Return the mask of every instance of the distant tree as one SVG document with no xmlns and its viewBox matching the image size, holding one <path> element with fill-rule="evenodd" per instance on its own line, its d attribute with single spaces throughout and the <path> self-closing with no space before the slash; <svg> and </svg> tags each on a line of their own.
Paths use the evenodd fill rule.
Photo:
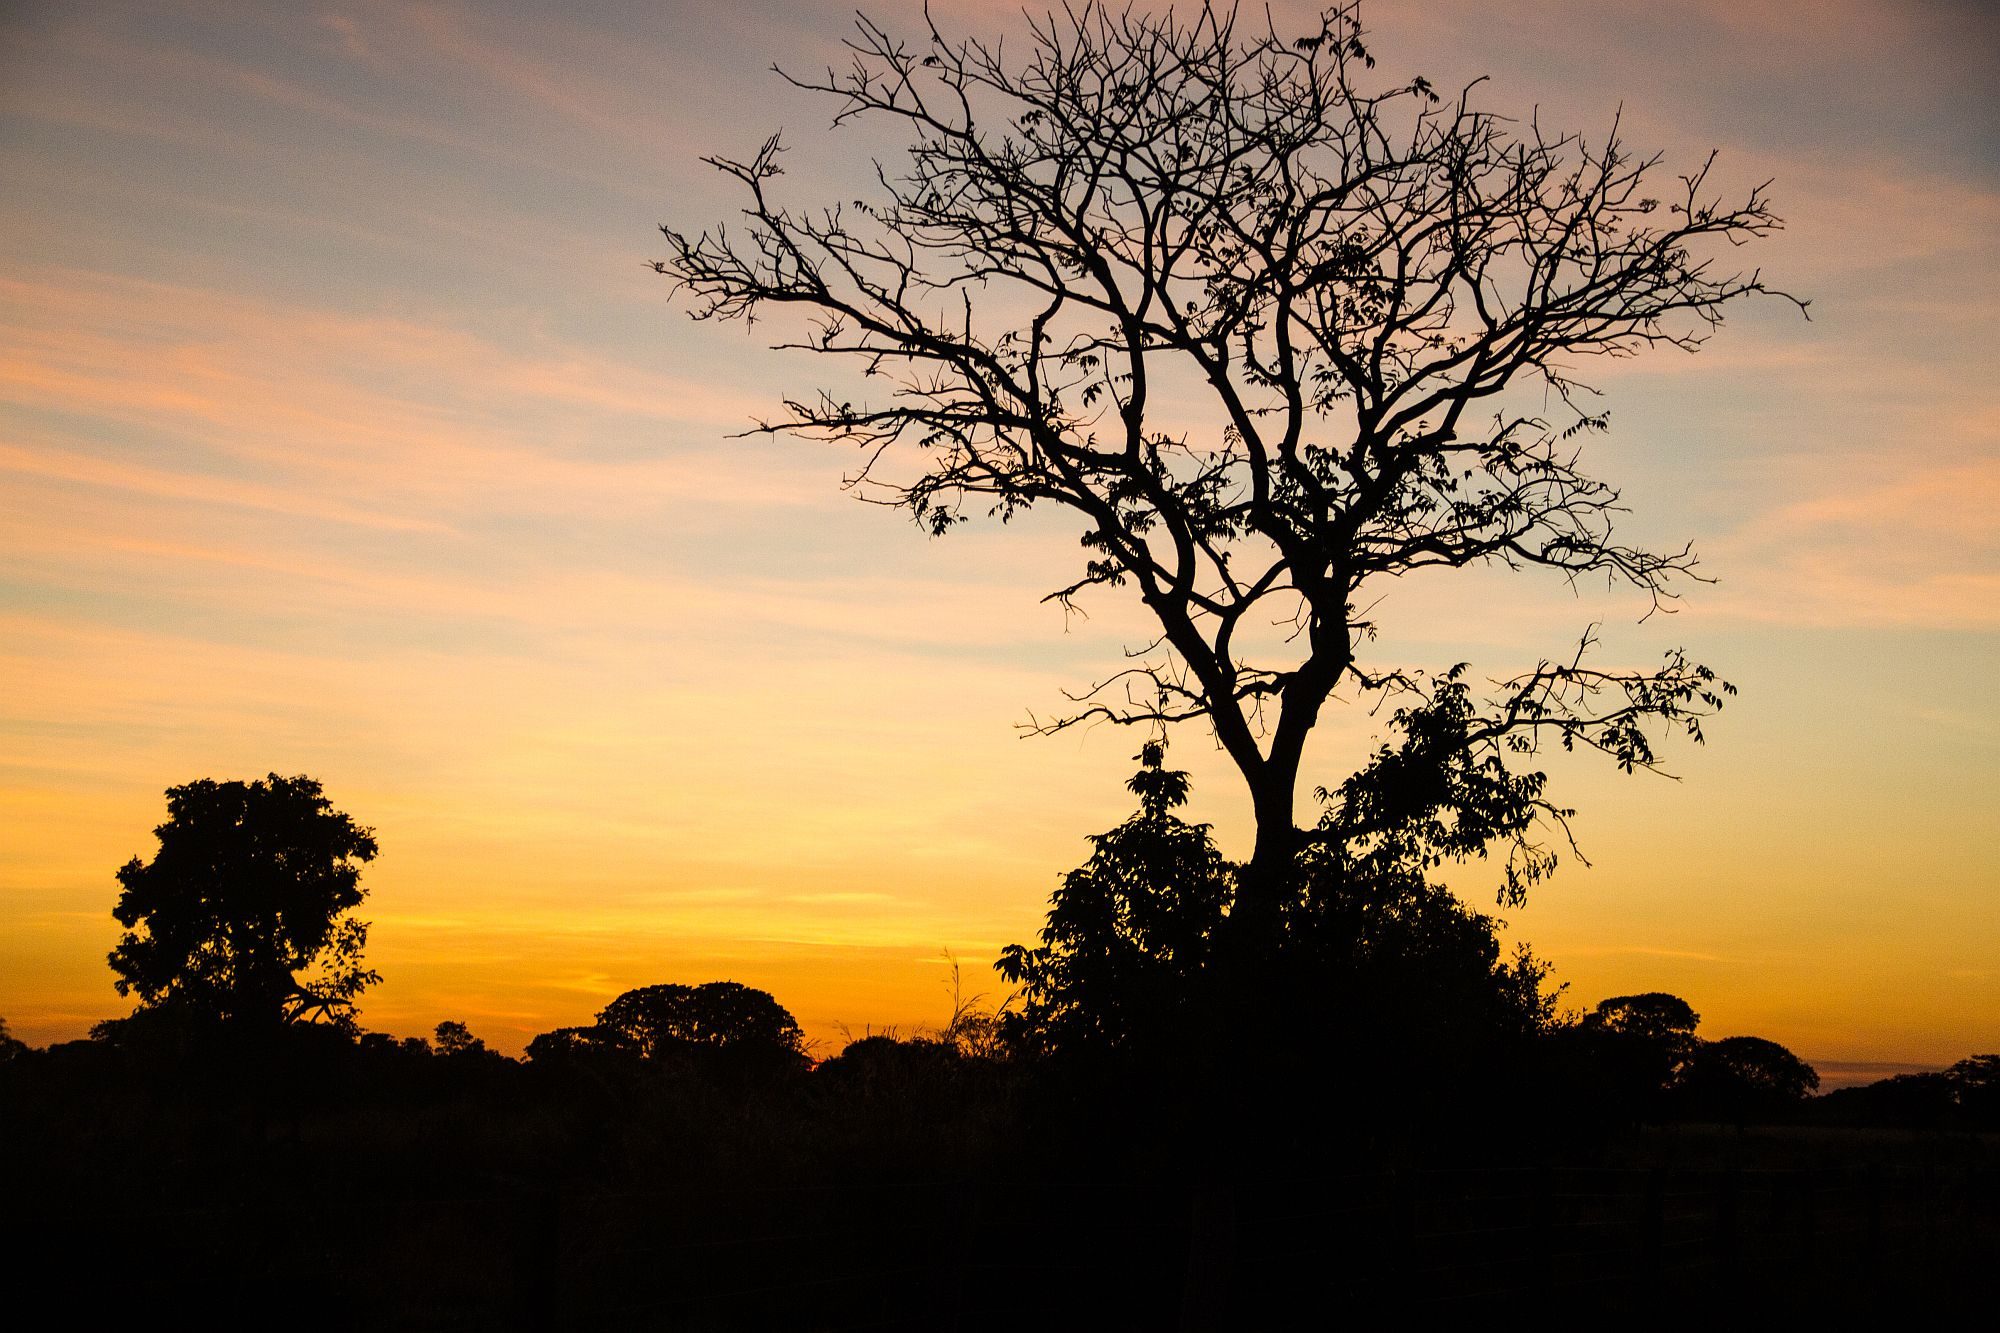
<svg viewBox="0 0 2000 1333">
<path fill-rule="evenodd" d="M 1816 1118 L 1835 1124 L 1935 1130 L 1951 1125 L 1957 1114 L 1956 1089 L 1944 1070 L 1900 1074 L 1868 1084 L 1837 1089 L 1820 1099 L 1814 1108 Z"/>
<path fill-rule="evenodd" d="M 1592 1074 L 1623 1115 L 1656 1115 L 1667 1111 L 1667 1100 L 1687 1069 L 1698 1044 L 1695 1035 L 1700 1016 L 1683 1000 L 1668 993 L 1653 992 L 1606 998 L 1581 1020 L 1577 1034 L 1592 1066 Z"/>
<path fill-rule="evenodd" d="M 1672 597 L 1696 563 L 1687 548 L 1643 549 L 1613 534 L 1620 494 L 1585 464 L 1585 441 L 1609 427 L 1581 367 L 1662 347 L 1695 350 L 1740 299 L 1776 292 L 1719 258 L 1780 226 L 1761 188 L 1720 199 L 1704 164 L 1658 189 L 1660 159 L 1627 149 L 1614 126 L 1595 142 L 1482 109 L 1471 86 L 1447 99 L 1422 78 L 1377 76 L 1354 4 L 1336 5 L 1292 39 L 1223 3 L 1163 12 L 1086 2 L 1035 18 L 1026 43 L 949 39 L 932 25 L 906 41 L 863 18 L 847 67 L 791 82 L 833 102 L 836 119 L 908 134 L 908 155 L 866 175 L 851 206 L 800 207 L 781 201 L 778 137 L 744 160 L 707 159 L 742 188 L 744 221 L 691 234 L 666 226 L 666 274 L 700 319 L 774 320 L 787 346 L 851 366 L 852 383 L 792 397 L 758 430 L 857 445 L 862 459 L 850 485 L 940 534 L 979 511 L 1003 518 L 1036 506 L 1064 508 L 1080 522 L 1084 565 L 1050 600 L 1123 589 L 1150 619 L 1149 641 L 1039 731 L 1099 719 L 1151 728 L 1201 720 L 1241 774 L 1256 833 L 1226 928 L 1254 960 L 1296 893 L 1297 800 L 1307 739 L 1335 699 L 1431 698 L 1435 683 L 1373 657 L 1370 606 L 1403 576 L 1424 569 L 1526 568 L 1629 586 L 1649 609 Z M 1454 739 L 1479 767 L 1551 740 L 1602 750 L 1626 770 L 1653 766 L 1655 730 L 1699 732 L 1728 689 L 1678 650 L 1657 671 L 1589 666 L 1582 643 L 1501 684 Z"/>
<path fill-rule="evenodd" d="M 703 1051 L 759 1052 L 804 1059 L 803 1033 L 796 1021 L 769 993 L 733 982 L 715 982 L 698 985 L 660 984 L 626 991 L 601 1010 L 586 1040 L 607 1043 L 651 1061 Z"/>
<path fill-rule="evenodd" d="M 1782 1114 L 1794 1110 L 1819 1087 L 1820 1079 L 1813 1067 L 1776 1042 L 1753 1036 L 1735 1036 L 1713 1041 L 1698 1041 L 1677 1081 L 1676 1092 L 1685 1114 L 1737 1120 Z"/>
<path fill-rule="evenodd" d="M 1970 1128 L 1987 1131 L 2000 1129 L 2000 1054 L 1989 1053 L 1971 1056 L 1954 1064 L 1944 1072 L 1944 1078 L 1948 1081 L 1963 1124 Z"/>
<path fill-rule="evenodd" d="M 13 1037 L 4 1018 L 0 1018 L 0 1064 L 5 1064 L 19 1057 L 30 1049 L 25 1043 Z"/>
<path fill-rule="evenodd" d="M 352 1029 L 354 998 L 380 977 L 360 963 L 368 925 L 347 915 L 365 896 L 358 873 L 379 851 L 373 833 L 330 805 L 315 779 L 274 775 L 252 782 L 202 780 L 167 790 L 169 819 L 155 830 L 160 847 L 150 864 L 134 858 L 117 872 L 122 891 L 112 914 L 128 930 L 109 957 L 120 995 L 137 995 L 140 1012 L 249 1028 L 319 1020 Z"/>
<path fill-rule="evenodd" d="M 595 1026 L 574 1026 L 559 1028 L 536 1036 L 528 1042 L 525 1051 L 531 1062 L 553 1064 L 568 1060 L 621 1052 L 614 1034 Z"/>
<path fill-rule="evenodd" d="M 1675 1053 L 1677 1060 L 1693 1049 L 1695 1031 L 1699 1024 L 1699 1016 L 1685 1000 L 1667 993 L 1650 992 L 1609 998 L 1602 1001 L 1583 1020 L 1583 1027 L 1651 1043 Z"/>
<path fill-rule="evenodd" d="M 484 1054 L 486 1050 L 485 1042 L 472 1034 L 466 1024 L 453 1020 L 444 1020 L 437 1024 L 434 1033 L 433 1045 L 436 1053 L 442 1056 L 470 1056 Z"/>
</svg>

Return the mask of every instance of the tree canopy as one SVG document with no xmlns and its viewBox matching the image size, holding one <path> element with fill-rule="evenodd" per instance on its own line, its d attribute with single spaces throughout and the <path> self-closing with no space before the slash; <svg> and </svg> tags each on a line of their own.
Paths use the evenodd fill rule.
<svg viewBox="0 0 2000 1333">
<path fill-rule="evenodd" d="M 1205 986 L 1216 936 L 1234 893 L 1234 869 L 1215 847 L 1208 826 L 1187 823 L 1172 813 L 1188 798 L 1187 774 L 1164 767 L 1164 747 L 1149 743 L 1127 788 L 1139 797 L 1140 810 L 1115 829 L 1092 838 L 1093 852 L 1086 864 L 1066 875 L 1055 892 L 1038 948 L 1010 944 L 996 965 L 1006 979 L 1023 987 L 1025 1003 L 1014 1024 L 1017 1038 L 1048 1048 L 1109 1047 L 1187 1035 L 1185 1017 Z"/>
<path fill-rule="evenodd" d="M 1738 1035 L 1700 1043 L 1689 1060 L 1681 1080 L 1682 1091 L 1697 1107 L 1743 1117 L 1765 1108 L 1795 1105 L 1820 1088 L 1818 1072 L 1781 1044 L 1761 1037 Z"/>
<path fill-rule="evenodd" d="M 770 993 L 728 980 L 694 985 L 664 983 L 626 990 L 599 1011 L 595 1025 L 557 1029 L 534 1038 L 527 1053 L 538 1061 L 609 1055 L 657 1063 L 719 1055 L 794 1064 L 805 1059 L 804 1035 L 795 1018 Z"/>
<path fill-rule="evenodd" d="M 697 985 L 659 984 L 626 991 L 609 1003 L 597 1016 L 597 1027 L 644 1057 L 657 1058 L 675 1050 L 696 1047 L 765 1047 L 794 1051 L 802 1050 L 802 1032 L 793 1016 L 768 993 L 730 980 Z"/>
<path fill-rule="evenodd" d="M 780 198 L 783 148 L 775 135 L 745 159 L 707 158 L 747 195 L 741 226 L 665 232 L 665 273 L 701 319 L 780 318 L 781 346 L 811 351 L 858 370 L 851 383 L 795 396 L 757 429 L 858 445 L 852 487 L 942 533 L 971 516 L 1059 505 L 1079 518 L 1085 555 L 1076 577 L 1047 595 L 1067 606 L 1086 593 L 1122 588 L 1149 612 L 1158 634 L 1041 730 L 1098 718 L 1150 727 L 1205 721 L 1248 785 L 1258 831 L 1231 926 L 1268 933 L 1290 891 L 1299 839 L 1295 808 L 1305 742 L 1330 700 L 1399 694 L 1434 703 L 1438 683 L 1372 651 L 1372 607 L 1392 581 L 1419 570 L 1503 566 L 1628 585 L 1651 613 L 1696 567 L 1689 548 L 1645 549 L 1613 531 L 1621 494 L 1587 467 L 1585 444 L 1609 422 L 1583 377 L 1589 364 L 1661 348 L 1698 349 L 1739 299 L 1778 292 L 1718 258 L 1779 226 L 1762 186 L 1727 199 L 1710 182 L 1712 161 L 1661 181 L 1661 158 L 1627 148 L 1615 122 L 1594 140 L 1495 113 L 1472 86 L 1446 97 L 1423 78 L 1378 75 L 1354 4 L 1327 9 L 1314 31 L 1289 35 L 1207 2 L 1184 17 L 1088 3 L 1031 20 L 1026 46 L 948 37 L 932 24 L 909 41 L 863 18 L 846 68 L 790 81 L 832 102 L 835 123 L 900 128 L 910 146 L 839 204 L 805 209 Z M 1497 685 L 1455 737 L 1485 765 L 1547 737 L 1604 751 L 1626 769 L 1654 765 L 1653 727 L 1699 732 L 1727 688 L 1677 649 L 1656 670 L 1596 667 L 1582 642 Z"/>
<path fill-rule="evenodd" d="M 1437 860 L 1421 849 L 1451 839 L 1435 832 L 1439 804 L 1465 800 L 1463 793 L 1392 807 L 1376 800 L 1384 844 L 1400 854 L 1343 861 L 1331 849 L 1347 844 L 1309 844 L 1301 850 L 1282 930 L 1255 960 L 1261 974 L 1254 1005 L 1243 1006 L 1221 928 L 1238 903 L 1239 868 L 1222 857 L 1207 825 L 1187 823 L 1172 812 L 1188 797 L 1188 775 L 1165 767 L 1163 746 L 1149 743 L 1128 786 L 1140 809 L 1117 828 L 1093 838 L 1090 860 L 1063 878 L 1037 945 L 1003 949 L 997 967 L 1021 988 L 1020 1005 L 1005 1016 L 1015 1046 L 1060 1055 L 1136 1054 L 1159 1063 L 1201 1066 L 1204 1042 L 1258 1048 L 1263 1066 L 1285 1065 L 1289 1081 L 1321 1076 L 1332 1053 L 1367 1066 L 1371 1078 L 1437 1085 L 1465 1078 L 1554 1024 L 1553 997 L 1543 990 L 1546 968 L 1524 952 L 1504 959 L 1494 919 L 1467 909 L 1426 874 Z M 1364 772 L 1349 791 L 1384 796 Z M 1484 838 L 1472 837 L 1469 850 L 1484 850 Z"/>
<path fill-rule="evenodd" d="M 331 806 L 316 779 L 275 775 L 251 782 L 202 780 L 167 789 L 169 819 L 154 830 L 160 846 L 150 863 L 133 857 L 116 874 L 122 889 L 112 914 L 127 931 L 109 957 L 120 995 L 136 995 L 141 1011 L 250 1027 L 316 1019 L 351 1027 L 354 998 L 380 978 L 361 964 L 368 926 L 348 914 L 364 900 L 359 869 L 379 852 L 373 833 Z"/>
</svg>

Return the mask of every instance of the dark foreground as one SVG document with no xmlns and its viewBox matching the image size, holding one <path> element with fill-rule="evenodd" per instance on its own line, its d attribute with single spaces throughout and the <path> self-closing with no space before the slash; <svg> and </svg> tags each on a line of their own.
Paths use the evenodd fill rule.
<svg viewBox="0 0 2000 1333">
<path fill-rule="evenodd" d="M 1812 1311 L 1904 1317 L 1975 1310 L 2000 1254 L 2000 1139 L 1992 1134 L 1796 1125 L 1561 1126 L 1544 1107 L 1537 1127 L 1392 1134 L 1298 1108 L 1245 1138 L 1105 1092 L 902 1046 L 778 1079 L 756 1069 L 653 1071 L 523 1066 L 491 1056 L 361 1065 L 316 1059 L 249 1067 L 119 1061 L 79 1044 L 0 1078 L 10 1176 L 1 1235 L 17 1299 L 36 1298 L 84 1323 L 375 1329 L 1239 1327 L 1278 1319 L 1466 1315 L 1513 1307 L 1547 1315 L 1623 1312 L 1682 1320 Z"/>
</svg>

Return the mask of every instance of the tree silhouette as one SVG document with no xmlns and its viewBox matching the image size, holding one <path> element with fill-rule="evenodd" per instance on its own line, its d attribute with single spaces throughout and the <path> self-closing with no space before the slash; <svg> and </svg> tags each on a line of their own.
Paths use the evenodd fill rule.
<svg viewBox="0 0 2000 1333">
<path fill-rule="evenodd" d="M 1694 1034 L 1700 1017 L 1683 999 L 1660 991 L 1606 998 L 1581 1020 L 1577 1034 L 1603 1085 L 1628 1114 L 1645 1114 L 1661 1111 L 1673 1089 L 1686 1072 L 1699 1044 Z"/>
<path fill-rule="evenodd" d="M 1586 469 L 1582 445 L 1609 422 L 1578 375 L 1590 358 L 1699 347 L 1737 299 L 1770 292 L 1758 273 L 1720 268 L 1715 255 L 1779 227 L 1761 187 L 1730 203 L 1709 186 L 1710 162 L 1656 188 L 1661 159 L 1628 150 L 1615 122 L 1598 142 L 1509 120 L 1475 104 L 1475 86 L 1445 99 L 1424 79 L 1378 77 L 1354 5 L 1337 6 L 1295 42 L 1208 3 L 1186 19 L 1088 3 L 1034 20 L 1027 49 L 926 33 L 909 42 L 862 18 L 847 70 L 788 80 L 837 104 L 836 122 L 897 126 L 912 142 L 899 166 L 879 168 L 854 204 L 802 210 L 777 198 L 782 146 L 775 135 L 747 160 L 705 159 L 746 191 L 745 225 L 690 233 L 663 226 L 668 256 L 656 264 L 701 320 L 796 316 L 778 345 L 841 359 L 859 373 L 851 386 L 793 398 L 755 430 L 856 444 L 862 460 L 849 485 L 942 533 L 979 510 L 1003 518 L 1040 504 L 1076 513 L 1087 551 L 1080 574 L 1048 596 L 1067 606 L 1085 592 L 1124 587 L 1151 615 L 1158 635 L 1040 731 L 1097 718 L 1149 727 L 1204 719 L 1248 785 L 1257 830 L 1229 933 L 1256 939 L 1277 929 L 1300 845 L 1295 809 L 1305 743 L 1330 699 L 1410 693 L 1429 703 L 1436 683 L 1366 656 L 1372 604 L 1393 580 L 1420 569 L 1501 566 L 1627 584 L 1655 608 L 1695 569 L 1689 549 L 1645 550 L 1613 534 L 1620 493 Z M 1552 737 L 1605 751 L 1627 770 L 1655 764 L 1651 726 L 1699 732 L 1727 688 L 1677 649 L 1654 671 L 1589 666 L 1589 632 L 1579 645 L 1500 685 L 1459 739 L 1489 757 Z"/>
<path fill-rule="evenodd" d="M 569 1060 L 589 1059 L 594 1057 L 618 1052 L 614 1036 L 594 1026 L 571 1026 L 536 1035 L 527 1044 L 524 1051 L 532 1062 L 554 1065 Z"/>
<path fill-rule="evenodd" d="M 473 1035 L 465 1023 L 453 1020 L 443 1020 L 435 1026 L 433 1045 L 436 1053 L 441 1056 L 477 1056 L 485 1053 L 486 1047 L 483 1040 Z"/>
<path fill-rule="evenodd" d="M 9 1063 L 30 1049 L 26 1044 L 13 1036 L 4 1018 L 0 1018 L 0 1064 Z"/>
<path fill-rule="evenodd" d="M 1208 826 L 1186 823 L 1172 813 L 1188 796 L 1187 774 L 1164 768 L 1163 746 L 1148 744 L 1129 786 L 1141 808 L 1116 829 L 1093 838 L 1093 856 L 1057 889 L 1038 947 L 1007 946 L 996 966 L 1021 988 L 1022 1006 L 1006 1018 L 1015 1045 L 1058 1054 L 1123 1051 L 1199 1061 L 1203 1042 L 1258 1052 L 1251 1065 L 1274 1083 L 1324 1079 L 1333 1050 L 1355 1063 L 1406 1106 L 1413 1091 L 1487 1072 L 1554 1021 L 1543 965 L 1524 952 L 1504 960 L 1494 919 L 1469 910 L 1426 876 L 1449 847 L 1468 855 L 1485 849 L 1498 800 L 1465 776 L 1418 799 L 1383 773 L 1406 779 L 1421 768 L 1422 741 L 1411 735 L 1400 750 L 1387 749 L 1329 806 L 1328 820 L 1368 818 L 1379 845 L 1358 859 L 1343 855 L 1366 840 L 1313 842 L 1301 848 L 1279 934 L 1256 960 L 1261 983 L 1249 993 L 1239 990 L 1221 929 L 1237 903 L 1238 869 L 1220 856 Z"/>
<path fill-rule="evenodd" d="M 112 915 L 128 930 L 109 957 L 120 995 L 137 995 L 140 1013 L 253 1028 L 315 1019 L 351 1029 L 354 998 L 380 977 L 360 964 L 368 925 L 347 915 L 366 895 L 359 883 L 360 866 L 378 854 L 374 835 L 332 807 L 315 779 L 274 775 L 252 782 L 203 780 L 167 789 L 169 819 L 155 830 L 160 847 L 150 864 L 133 857 L 117 874 L 122 890 Z"/>
<path fill-rule="evenodd" d="M 1740 1120 L 1782 1114 L 1794 1109 L 1819 1087 L 1820 1078 L 1814 1068 L 1777 1042 L 1753 1036 L 1734 1036 L 1697 1043 L 1679 1076 L 1676 1091 L 1688 1110 L 1709 1117 Z"/>
<path fill-rule="evenodd" d="M 1022 990 L 1023 1009 L 1011 1019 L 1016 1038 L 1043 1049 L 1107 1048 L 1184 1031 L 1185 1014 L 1201 993 L 1219 927 L 1233 895 L 1234 871 L 1214 845 L 1208 825 L 1188 824 L 1171 813 L 1188 799 L 1187 774 L 1164 768 L 1164 747 L 1154 742 L 1143 749 L 1140 769 L 1126 785 L 1140 800 L 1139 811 L 1112 831 L 1092 838 L 1094 853 L 1085 865 L 1069 873 L 1055 892 L 1039 947 L 1006 946 L 995 966 Z"/>
<path fill-rule="evenodd" d="M 530 1058 L 540 1061 L 610 1053 L 659 1064 L 721 1056 L 735 1062 L 788 1067 L 806 1062 L 803 1033 L 795 1018 L 767 992 L 730 981 L 697 985 L 661 984 L 632 989 L 618 996 L 601 1010 L 593 1027 L 559 1029 L 537 1037 L 527 1046 Z"/>
<path fill-rule="evenodd" d="M 1699 1016 L 1681 997 L 1659 992 L 1605 998 L 1583 1021 L 1583 1027 L 1641 1041 L 1659 1048 L 1672 1059 L 1676 1067 L 1692 1052 L 1695 1044 L 1694 1033 L 1699 1024 Z"/>
<path fill-rule="evenodd" d="M 1986 1053 L 1972 1056 L 1954 1063 L 1942 1075 L 1951 1087 L 1952 1096 L 1964 1124 L 1969 1128 L 1987 1131 L 2000 1129 L 2000 1054 Z"/>
</svg>

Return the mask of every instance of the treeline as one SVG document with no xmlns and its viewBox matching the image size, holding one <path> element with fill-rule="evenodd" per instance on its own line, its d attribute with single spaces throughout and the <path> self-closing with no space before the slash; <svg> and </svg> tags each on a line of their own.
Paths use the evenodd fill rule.
<svg viewBox="0 0 2000 1333">
<path fill-rule="evenodd" d="M 1728 1278 L 1790 1303 L 1826 1290 L 1827 1263 L 1870 1262 L 1896 1300 L 1961 1291 L 2000 1229 L 1984 1132 L 1995 1129 L 2000 1056 L 1815 1098 L 1816 1072 L 1779 1044 L 1751 1036 L 1702 1037 L 1694 1009 L 1669 994 L 1632 994 L 1571 1014 L 1532 953 L 1501 948 L 1497 923 L 1431 882 L 1442 847 L 1479 845 L 1509 817 L 1503 776 L 1454 769 L 1444 798 L 1385 761 L 1348 784 L 1334 837 L 1305 840 L 1283 912 L 1250 930 L 1236 915 L 1235 872 L 1204 827 L 1179 818 L 1187 783 L 1150 747 L 1130 784 L 1139 807 L 1061 881 L 1038 941 L 1004 951 L 1005 1000 L 954 1002 L 935 1030 L 865 1037 L 820 1060 L 777 997 L 731 981 L 641 986 L 506 1058 L 456 1019 L 422 1039 L 362 1031 L 353 999 L 377 978 L 362 964 L 359 870 L 377 846 L 306 777 L 174 788 L 156 856 L 126 863 L 114 914 L 128 930 L 109 960 L 133 1012 L 39 1051 L 0 1034 L 0 1136 L 11 1152 L 0 1244 L 35 1288 L 87 1292 L 106 1321 L 194 1309 L 226 1327 L 283 1307 L 300 1327 L 843 1327 L 890 1319 L 1014 1329 L 1029 1289 L 1048 1326 L 1232 1326 L 1275 1322 L 1337 1277 L 1347 1311 L 1386 1313 L 1412 1292 L 1477 1291 L 1499 1244 L 1516 1271 L 1547 1276 L 1562 1241 L 1569 1309 L 1648 1306 L 1677 1254 L 1738 1254 L 1737 1171 L 1773 1152 L 1791 1169 L 1905 1172 L 1856 1180 L 1841 1218 L 1869 1243 Z M 1697 1172 L 1704 1237 L 1674 1233 L 1664 1169 Z M 1875 1135 L 1810 1136 L 1826 1124 L 1929 1130 L 1915 1156 Z M 1897 1211 L 1949 1227 L 1950 1246 L 1890 1234 Z M 1775 1208 L 1819 1188 L 1812 1176 L 1765 1190 Z"/>
<path fill-rule="evenodd" d="M 1055 1054 L 1037 1047 L 1018 1012 L 968 1005 L 934 1030 L 864 1036 L 827 1058 L 813 1058 L 793 1017 L 771 994 L 733 982 L 642 986 L 616 997 L 589 1026 L 560 1028 L 533 1038 L 518 1061 L 492 1050 L 461 1021 L 443 1020 L 428 1039 L 307 1024 L 260 1031 L 182 1024 L 151 1014 L 101 1025 L 92 1038 L 37 1050 L 12 1037 L 0 1019 L 0 1061 L 13 1110 L 44 1092 L 172 1079 L 188 1097 L 229 1097 L 240 1081 L 261 1085 L 274 1070 L 338 1072 L 346 1096 L 366 1099 L 375 1088 L 502 1094 L 527 1080 L 542 1088 L 619 1089 L 628 1096 L 679 1084 L 783 1101 L 824 1091 L 914 1095 L 951 1089 L 1015 1105 L 1025 1090 L 1045 1083 L 1067 1097 L 1158 1096 L 1161 1069 L 1124 1053 Z M 1679 996 L 1648 993 L 1607 999 L 1587 1013 L 1556 1018 L 1507 1051 L 1514 1063 L 1504 1082 L 1506 1095 L 1565 1105 L 1564 1126 L 1603 1134 L 1638 1123 L 1791 1124 L 1983 1133 L 2000 1131 L 2000 1054 L 1973 1055 L 1943 1070 L 1902 1074 L 1821 1095 L 1815 1069 L 1778 1043 L 1752 1036 L 1700 1037 L 1698 1014 Z M 1449 1105 L 1418 1108 L 1382 1067 L 1344 1064 L 1339 1045 L 1329 1045 L 1314 1112 L 1346 1127 L 1393 1133 L 1397 1122 L 1435 1130 L 1494 1101 L 1495 1086 L 1462 1085 Z M 1420 1080 L 1427 1093 L 1470 1072 L 1461 1064 Z M 1190 1051 L 1187 1069 L 1215 1064 Z M 1408 1056 L 1394 1063 L 1404 1077 L 1416 1061 Z"/>
<path fill-rule="evenodd" d="M 651 985 L 620 994 L 589 1023 L 533 1037 L 524 1058 L 538 1080 L 609 1086 L 719 1078 L 741 1089 L 931 1080 L 1058 1091 L 1079 1118 L 1121 1103 L 1161 1126 L 1258 1122 L 1266 1148 L 1302 1134 L 1432 1135 L 1505 1121 L 1603 1130 L 1644 1121 L 1801 1122 L 1983 1130 L 1996 1127 L 2000 1056 L 1976 1055 L 1938 1073 L 1906 1075 L 1816 1098 L 1818 1073 L 1782 1045 L 1751 1034 L 1706 1039 L 1688 1002 L 1660 992 L 1611 997 L 1582 1015 L 1564 1010 L 1546 964 L 1524 947 L 1503 951 L 1497 923 L 1434 882 L 1437 866 L 1516 835 L 1534 810 L 1535 780 L 1464 760 L 1452 739 L 1468 720 L 1461 692 L 1447 691 L 1427 709 L 1397 715 L 1407 743 L 1383 751 L 1332 794 L 1319 827 L 1302 835 L 1292 881 L 1269 920 L 1240 914 L 1237 867 L 1220 854 L 1209 827 L 1181 819 L 1189 781 L 1150 743 L 1128 784 L 1138 807 L 1120 826 L 1092 838 L 1092 856 L 1060 881 L 1037 943 L 1004 948 L 995 967 L 1012 989 L 1001 1004 L 958 1003 L 939 1031 L 902 1040 L 872 1037 L 816 1063 L 793 1016 L 771 995 L 733 982 Z M 123 865 L 113 915 L 128 930 L 109 957 L 119 992 L 138 999 L 131 1015 L 97 1024 L 89 1041 L 32 1053 L 0 1031 L 0 1056 L 17 1091 L 60 1069 L 111 1079 L 155 1066 L 222 1077 L 231 1062 L 338 1060 L 359 1080 L 403 1078 L 420 1065 L 505 1080 L 515 1068 L 455 1020 L 439 1023 L 433 1041 L 361 1032 L 354 1001 L 379 976 L 364 966 L 361 869 L 379 851 L 375 835 L 332 806 L 314 779 L 274 775 L 255 783 L 200 781 L 171 789 L 156 856 Z M 1506 893 L 1518 892 L 1522 866 L 1509 862 Z"/>
<path fill-rule="evenodd" d="M 139 1020 L 37 1051 L 13 1042 L 0 1066 L 0 1130 L 11 1156 L 0 1238 L 27 1292 L 83 1292 L 106 1321 L 191 1313 L 228 1328 L 282 1307 L 295 1328 L 842 1328 L 882 1321 L 1012 1330 L 1026 1302 L 1042 1327 L 1272 1327 L 1338 1291 L 1332 1310 L 1383 1320 L 1433 1301 L 1474 1311 L 1495 1290 L 1529 1293 L 1546 1312 L 1626 1312 L 1698 1293 L 1796 1312 L 1841 1303 L 1891 1313 L 1958 1308 L 2000 1244 L 2000 1165 L 1993 1150 L 2000 1057 L 1811 1098 L 1809 1068 L 1758 1038 L 1699 1039 L 1689 1006 L 1667 995 L 1635 995 L 1428 1071 L 1416 1057 L 1359 1065 L 1337 1034 L 1277 1083 L 1229 1052 L 1049 1051 L 1010 1036 L 1008 1015 L 972 1009 L 926 1033 L 867 1036 L 816 1062 L 773 996 L 730 983 L 645 986 L 615 998 L 591 1025 L 544 1034 L 513 1060 L 450 1020 L 426 1040 L 303 1022 L 261 1029 Z"/>
</svg>

